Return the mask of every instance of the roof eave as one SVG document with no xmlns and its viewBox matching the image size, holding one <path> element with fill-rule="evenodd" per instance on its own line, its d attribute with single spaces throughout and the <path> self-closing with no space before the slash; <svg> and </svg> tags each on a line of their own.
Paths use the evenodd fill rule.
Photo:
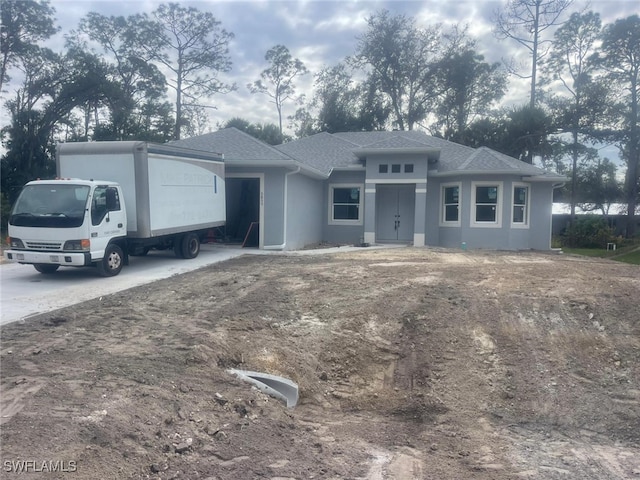
<svg viewBox="0 0 640 480">
<path fill-rule="evenodd" d="M 353 150 L 353 154 L 360 159 L 366 158 L 367 156 L 395 154 L 424 154 L 439 153 L 442 148 L 430 147 L 417 147 L 395 148 L 392 147 L 388 148 L 361 148 Z"/>
<path fill-rule="evenodd" d="M 365 171 L 366 169 L 367 168 L 362 165 L 358 164 L 357 165 L 347 166 L 339 166 L 333 167 L 332 166 L 331 171 Z"/>
<path fill-rule="evenodd" d="M 564 182 L 568 181 L 568 178 L 561 176 L 537 175 L 532 175 L 516 170 L 450 170 L 452 171 L 436 172 L 429 171 L 427 176 L 434 177 L 468 176 L 475 175 L 501 175 L 522 176 L 522 181 L 533 182 Z"/>
<path fill-rule="evenodd" d="M 303 164 L 294 160 L 261 160 L 257 159 L 247 160 L 231 160 L 227 159 L 226 164 L 226 168 L 241 167 L 252 167 L 275 168 L 281 167 L 290 169 L 291 170 L 295 170 L 299 168 L 301 173 L 312 178 L 321 179 L 327 179 L 329 175 L 314 168 Z"/>
<path fill-rule="evenodd" d="M 567 182 L 571 180 L 568 177 L 559 175 L 538 175 L 536 176 L 523 176 L 523 181 L 532 182 L 552 182 L 556 183 L 561 182 Z"/>
</svg>

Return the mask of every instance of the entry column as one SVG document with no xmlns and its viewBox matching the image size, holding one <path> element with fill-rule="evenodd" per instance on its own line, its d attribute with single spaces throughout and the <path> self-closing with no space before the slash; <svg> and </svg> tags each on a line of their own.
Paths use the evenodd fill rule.
<svg viewBox="0 0 640 480">
<path fill-rule="evenodd" d="M 376 211 L 375 207 L 376 203 L 376 183 L 365 183 L 364 210 L 364 243 L 374 244 L 376 239 Z"/>
<path fill-rule="evenodd" d="M 417 183 L 415 189 L 415 207 L 414 230 L 414 236 L 413 245 L 416 247 L 421 247 L 425 246 L 426 238 L 426 213 L 427 191 L 427 183 Z"/>
</svg>

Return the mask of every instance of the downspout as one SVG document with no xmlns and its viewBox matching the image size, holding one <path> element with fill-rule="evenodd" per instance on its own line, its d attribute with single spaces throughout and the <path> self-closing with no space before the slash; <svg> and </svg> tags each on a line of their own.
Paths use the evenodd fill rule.
<svg viewBox="0 0 640 480">
<path fill-rule="evenodd" d="M 285 250 L 287 242 L 287 227 L 288 207 L 287 209 L 288 201 L 288 176 L 299 173 L 302 167 L 298 166 L 295 170 L 285 173 L 284 188 L 284 202 L 283 211 L 284 215 L 283 224 L 283 243 L 279 245 L 266 245 L 262 248 L 265 250 Z"/>
</svg>

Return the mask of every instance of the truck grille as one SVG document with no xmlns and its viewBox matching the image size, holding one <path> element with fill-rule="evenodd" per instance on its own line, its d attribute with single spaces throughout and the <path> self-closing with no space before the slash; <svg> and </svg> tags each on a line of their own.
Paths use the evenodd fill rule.
<svg viewBox="0 0 640 480">
<path fill-rule="evenodd" d="M 34 242 L 26 241 L 26 245 L 28 249 L 39 250 L 61 250 L 61 243 L 43 242 Z"/>
</svg>

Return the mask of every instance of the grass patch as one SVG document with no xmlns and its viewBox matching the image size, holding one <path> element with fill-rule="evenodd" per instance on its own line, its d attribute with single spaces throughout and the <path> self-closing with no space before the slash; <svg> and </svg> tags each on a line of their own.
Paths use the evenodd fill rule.
<svg viewBox="0 0 640 480">
<path fill-rule="evenodd" d="M 617 256 L 612 259 L 623 262 L 636 265 L 640 265 L 640 249 Z"/>
<path fill-rule="evenodd" d="M 612 250 L 588 248 L 574 248 L 564 247 L 562 248 L 563 252 L 567 253 L 599 258 L 608 258 L 612 260 L 618 261 L 631 264 L 640 265 L 640 248 L 636 245 L 620 248 L 614 251 Z"/>
</svg>

